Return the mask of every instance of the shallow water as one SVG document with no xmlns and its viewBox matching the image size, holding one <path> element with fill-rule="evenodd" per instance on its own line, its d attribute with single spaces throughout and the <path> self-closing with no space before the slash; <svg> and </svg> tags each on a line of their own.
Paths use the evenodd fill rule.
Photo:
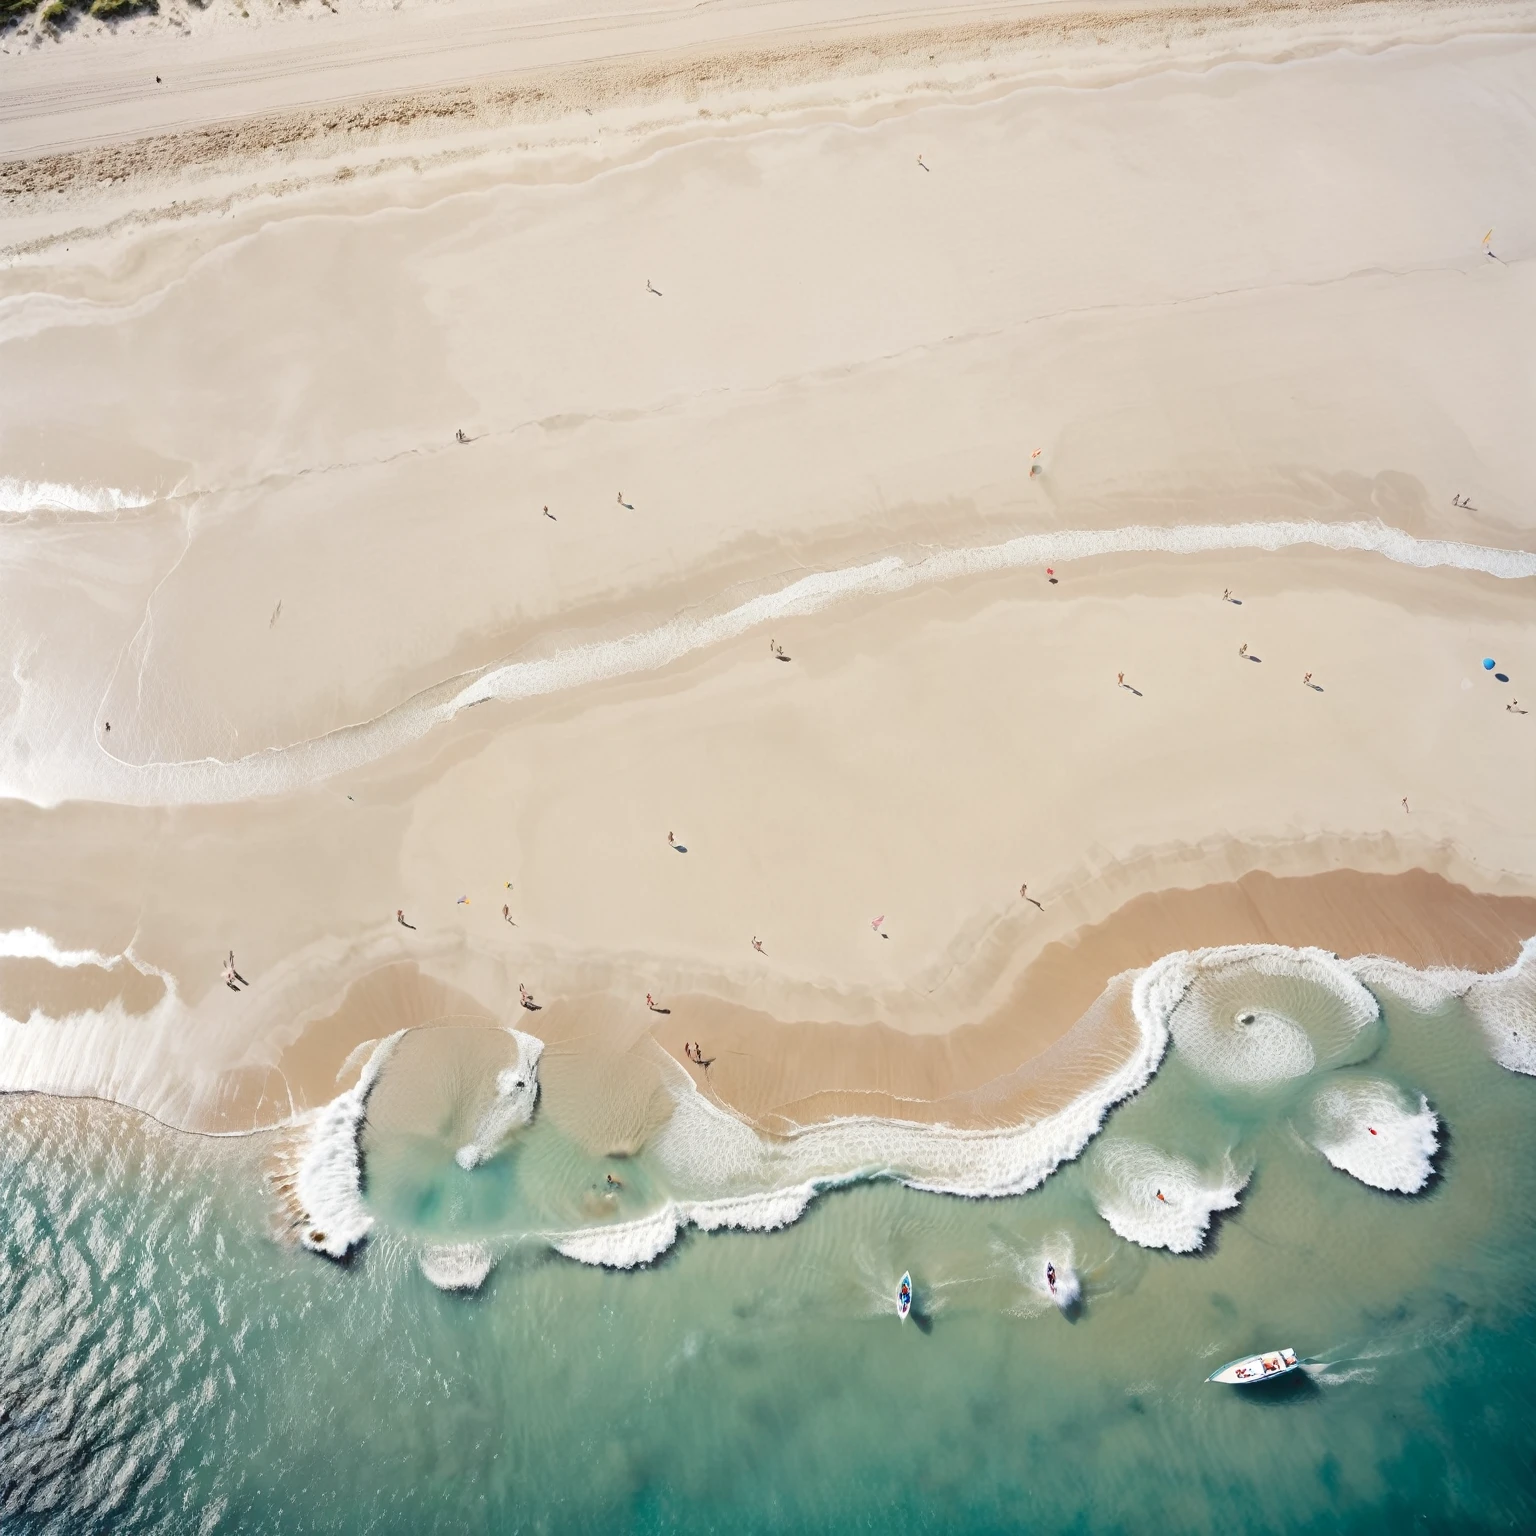
<svg viewBox="0 0 1536 1536">
<path fill-rule="evenodd" d="M 545 1112 L 472 1173 L 453 1162 L 454 1144 L 476 1115 L 475 1086 L 456 1066 L 365 1131 L 373 1235 L 343 1267 L 274 1241 L 263 1173 L 271 1143 L 187 1138 L 105 1105 L 17 1097 L 0 1105 L 0 1517 L 8 1531 L 706 1531 L 1094 1529 L 1149 1530 L 1532 1529 L 1536 1505 L 1529 1427 L 1536 1419 L 1536 1084 L 1491 1062 L 1481 1027 L 1456 1004 L 1422 1016 L 1389 1000 L 1377 1051 L 1329 1080 L 1362 1074 L 1428 1100 L 1443 1124 L 1437 1176 L 1415 1197 L 1381 1193 L 1338 1171 L 1305 1139 L 1317 1076 L 1260 1085 L 1217 1082 L 1175 1047 L 1147 1091 L 1117 1109 L 1085 1155 L 1021 1198 L 964 1201 L 874 1181 L 825 1193 L 779 1233 L 689 1233 L 655 1266 L 620 1273 L 560 1259 L 535 1231 L 598 1217 L 609 1170 L 626 1181 L 615 1202 L 637 1209 L 675 1192 L 648 1154 L 612 1160 L 583 1149 Z M 1195 1256 L 1151 1250 L 1116 1236 L 1099 1212 L 1124 1146 L 1251 1178 Z M 424 1242 L 492 1239 L 499 1261 L 477 1294 L 439 1291 L 419 1268 Z M 1203 1383 L 1228 1358 L 1280 1344 L 1313 1362 L 1307 1374 L 1245 1394 Z M 1044 1255 L 1081 1278 L 1081 1308 L 1065 1317 L 1040 1290 Z M 895 1320 L 895 1280 L 912 1270 L 917 1319 Z"/>
</svg>

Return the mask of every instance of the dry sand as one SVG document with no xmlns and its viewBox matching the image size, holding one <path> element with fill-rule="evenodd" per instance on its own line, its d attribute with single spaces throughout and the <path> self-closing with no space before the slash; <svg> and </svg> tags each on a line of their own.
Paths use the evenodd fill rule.
<svg viewBox="0 0 1536 1536">
<path fill-rule="evenodd" d="M 190 86 L 165 99 L 123 83 L 164 30 L 29 54 L 0 121 L 10 195 L 0 247 L 0 813 L 0 1078 L 7 1087 L 108 1094 L 189 1127 L 270 1125 L 339 1091 L 365 1043 L 412 1024 L 516 1022 L 547 1039 L 545 1104 L 597 1144 L 633 1146 L 656 1121 L 657 1050 L 704 1043 L 710 1092 L 769 1129 L 851 1111 L 975 1125 L 1040 1113 L 1102 1070 L 1129 1037 L 1121 975 L 1175 948 L 1264 940 L 1496 970 L 1536 927 L 1536 728 L 1505 704 L 1536 701 L 1531 581 L 1308 548 L 1083 557 L 879 594 L 867 591 L 619 675 L 417 726 L 476 669 L 719 613 L 808 573 L 1038 533 L 1316 519 L 1512 551 L 1532 548 L 1536 194 L 1536 42 L 1497 7 L 1079 13 L 1025 5 L 978 12 L 822 16 L 836 45 L 791 6 L 708 21 L 640 12 L 621 25 L 524 10 L 485 24 L 576 93 L 458 113 L 395 116 L 393 142 L 313 117 L 326 91 L 415 102 L 453 61 L 404 62 L 425 13 L 343 16 L 361 51 L 267 27 L 258 48 L 210 25 L 185 42 Z M 300 112 L 299 138 L 210 143 L 219 78 L 231 112 Z M 233 994 L 218 975 L 230 947 L 252 988 Z"/>
</svg>

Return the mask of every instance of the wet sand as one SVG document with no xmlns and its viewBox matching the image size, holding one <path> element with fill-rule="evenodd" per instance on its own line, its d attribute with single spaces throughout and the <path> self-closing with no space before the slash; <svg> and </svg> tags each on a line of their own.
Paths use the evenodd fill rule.
<svg viewBox="0 0 1536 1536">
<path fill-rule="evenodd" d="M 106 1095 L 187 1127 L 239 1130 L 299 1115 L 344 1087 L 367 1041 L 434 1022 L 516 1023 L 548 1040 L 547 1082 L 566 1077 L 574 1135 L 629 1147 L 654 1124 L 660 1053 L 703 1042 L 709 1092 L 769 1129 L 856 1111 L 977 1125 L 1036 1114 L 1105 1068 L 1128 1035 L 1110 980 L 1175 948 L 1263 940 L 1493 970 L 1536 928 L 1536 730 L 1504 705 L 1536 698 L 1527 550 L 1532 545 L 1529 220 L 1536 194 L 1529 101 L 1536 45 L 1496 7 L 1138 12 L 1105 32 L 1027 7 L 955 21 L 932 60 L 909 58 L 929 23 L 849 13 L 844 38 L 740 44 L 742 18 L 696 22 L 715 62 L 693 71 L 666 15 L 640 21 L 667 67 L 560 23 L 550 68 L 593 64 L 591 105 L 557 92 L 521 118 L 470 107 L 276 132 L 201 119 L 217 37 L 190 40 L 188 81 L 160 102 L 92 38 L 14 100 L 3 130 L 41 180 L 6 205 L 0 289 L 0 931 L 96 958 L 57 966 L 20 944 L 0 957 L 0 1087 Z M 1030 535 L 1065 541 L 1049 562 L 882 589 L 892 566 Z M 1141 526 L 1208 530 L 1253 523 L 1242 548 L 1097 554 L 1090 533 Z M 1257 547 L 1279 522 L 1410 535 L 1399 554 Z M 566 660 L 559 685 L 459 709 L 492 666 Z M 323 45 L 268 102 L 275 122 L 329 75 Z M 208 134 L 157 181 L 143 133 Z M 668 651 L 667 635 L 762 600 L 724 637 Z M 787 609 L 772 594 L 804 578 L 841 594 Z M 231 947 L 251 988 L 232 994 L 218 973 Z"/>
</svg>

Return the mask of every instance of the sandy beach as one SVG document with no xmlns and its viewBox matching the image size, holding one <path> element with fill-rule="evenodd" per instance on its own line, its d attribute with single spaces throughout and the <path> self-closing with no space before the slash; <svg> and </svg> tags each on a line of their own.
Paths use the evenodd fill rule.
<svg viewBox="0 0 1536 1536">
<path fill-rule="evenodd" d="M 986 8 L 834 14 L 788 5 L 693 13 L 358 8 L 306 19 L 212 13 L 7 34 L 0 136 L 0 712 L 3 1086 L 111 1096 L 188 1129 L 245 1130 L 313 1110 L 356 1077 L 368 1043 L 425 1023 L 521 1024 L 548 1043 L 544 1078 L 643 1140 L 670 1056 L 712 1099 L 770 1132 L 855 1113 L 967 1127 L 1031 1119 L 1069 1099 L 1130 1041 L 1121 978 L 1180 948 L 1268 942 L 1482 972 L 1505 969 L 1536 930 L 1536 777 L 1532 381 L 1536 38 L 1511 7 Z M 231 948 L 248 990 L 220 977 Z"/>
</svg>

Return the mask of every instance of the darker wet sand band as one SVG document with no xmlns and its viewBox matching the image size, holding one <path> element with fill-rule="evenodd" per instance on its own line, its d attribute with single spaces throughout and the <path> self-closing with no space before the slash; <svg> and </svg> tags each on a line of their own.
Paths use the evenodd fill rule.
<svg viewBox="0 0 1536 1536">
<path fill-rule="evenodd" d="M 1509 968 L 1536 927 L 1536 898 L 1480 894 L 1423 870 L 1384 876 L 1341 870 L 1313 876 L 1279 877 L 1255 871 L 1234 882 L 1136 896 L 1108 918 L 1047 946 L 1024 972 L 1005 1005 L 984 1021 L 942 1033 L 916 1035 L 886 1026 L 783 1020 L 700 993 L 670 999 L 671 1013 L 655 1015 L 606 993 L 549 999 L 547 1007 L 509 1020 L 546 1041 L 545 1076 L 551 1086 L 603 1076 L 603 1119 L 654 1125 L 657 1047 L 667 1052 L 710 1096 L 770 1133 L 840 1116 L 861 1115 L 970 1127 L 1016 1124 L 1058 1110 L 1124 1062 L 1138 1039 L 1128 984 L 1112 982 L 1176 950 L 1263 943 L 1324 949 L 1345 957 L 1377 953 L 1419 969 L 1444 967 L 1490 973 Z M 216 1119 L 225 1130 L 269 1124 L 334 1097 L 361 1064 L 361 1046 L 403 1028 L 472 1023 L 500 1025 L 507 1008 L 484 1004 L 406 964 L 388 966 L 352 986 L 335 1012 L 309 1026 L 272 1068 L 249 1067 L 227 1074 Z M 708 1067 L 689 1062 L 683 1045 L 699 1041 Z M 605 1143 L 615 1132 L 593 1126 L 593 1136 Z M 568 1129 L 579 1135 L 577 1110 Z"/>
</svg>

